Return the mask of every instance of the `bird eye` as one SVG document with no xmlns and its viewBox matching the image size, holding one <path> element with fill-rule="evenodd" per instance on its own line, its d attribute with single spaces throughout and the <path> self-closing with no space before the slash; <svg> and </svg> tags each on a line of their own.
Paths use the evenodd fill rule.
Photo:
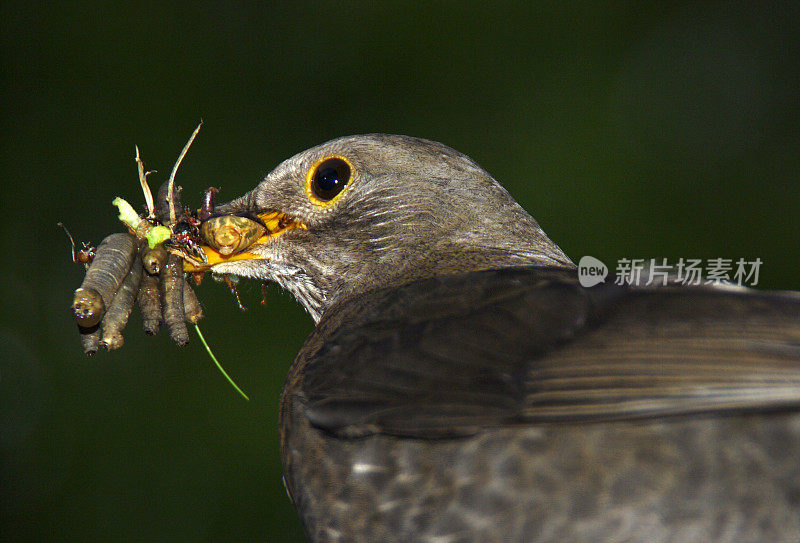
<svg viewBox="0 0 800 543">
<path fill-rule="evenodd" d="M 351 178 L 352 172 L 349 163 L 342 158 L 338 157 L 332 157 L 323 160 L 309 171 L 309 187 L 312 196 L 324 203 L 330 201 L 340 194 L 347 185 Z"/>
</svg>

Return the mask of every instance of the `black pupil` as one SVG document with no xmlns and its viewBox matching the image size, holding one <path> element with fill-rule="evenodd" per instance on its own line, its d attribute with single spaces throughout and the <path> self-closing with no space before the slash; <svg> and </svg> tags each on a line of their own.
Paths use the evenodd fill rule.
<svg viewBox="0 0 800 543">
<path fill-rule="evenodd" d="M 315 196 L 322 200 L 330 200 L 340 193 L 347 184 L 350 178 L 350 169 L 346 162 L 340 159 L 334 158 L 326 161 L 319 165 L 313 177 L 313 189 Z"/>
</svg>

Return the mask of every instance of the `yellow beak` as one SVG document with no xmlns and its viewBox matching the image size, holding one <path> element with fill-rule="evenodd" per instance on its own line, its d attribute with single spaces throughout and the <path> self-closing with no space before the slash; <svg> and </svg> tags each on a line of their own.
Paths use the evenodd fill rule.
<svg viewBox="0 0 800 543">
<path fill-rule="evenodd" d="M 184 259 L 184 271 L 194 273 L 207 271 L 213 266 L 221 263 L 244 260 L 268 259 L 268 257 L 250 252 L 246 250 L 225 256 L 213 247 L 204 243 L 200 247 L 205 254 L 207 262 L 191 261 Z M 306 225 L 292 219 L 280 212 L 272 211 L 257 215 L 259 219 L 263 222 L 267 229 L 267 233 L 254 241 L 249 247 L 268 244 L 288 230 L 298 228 L 307 229 Z"/>
</svg>

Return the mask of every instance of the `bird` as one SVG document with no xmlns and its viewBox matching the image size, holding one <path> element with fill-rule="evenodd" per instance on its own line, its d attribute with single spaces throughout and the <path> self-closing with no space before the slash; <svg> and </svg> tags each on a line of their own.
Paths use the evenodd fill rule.
<svg viewBox="0 0 800 543">
<path fill-rule="evenodd" d="M 581 285 L 575 264 L 493 177 L 470 158 L 442 144 L 408 136 L 370 134 L 337 138 L 283 161 L 251 191 L 216 208 L 219 213 L 267 217 L 277 226 L 242 253 L 224 256 L 205 246 L 210 271 L 275 282 L 293 294 L 317 324 L 291 364 L 280 402 L 280 441 L 285 485 L 310 541 L 521 541 L 798 541 L 800 537 L 800 293 L 704 285 L 637 285 L 610 279 L 590 287 Z"/>
</svg>

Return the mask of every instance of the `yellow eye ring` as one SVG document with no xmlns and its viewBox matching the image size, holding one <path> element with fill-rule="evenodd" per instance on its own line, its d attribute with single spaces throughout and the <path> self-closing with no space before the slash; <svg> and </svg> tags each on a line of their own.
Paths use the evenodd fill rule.
<svg viewBox="0 0 800 543">
<path fill-rule="evenodd" d="M 308 197 L 314 204 L 322 206 L 330 206 L 339 199 L 353 180 L 355 170 L 348 159 L 340 155 L 328 155 L 317 160 L 308 170 L 305 182 L 305 190 Z"/>
</svg>

